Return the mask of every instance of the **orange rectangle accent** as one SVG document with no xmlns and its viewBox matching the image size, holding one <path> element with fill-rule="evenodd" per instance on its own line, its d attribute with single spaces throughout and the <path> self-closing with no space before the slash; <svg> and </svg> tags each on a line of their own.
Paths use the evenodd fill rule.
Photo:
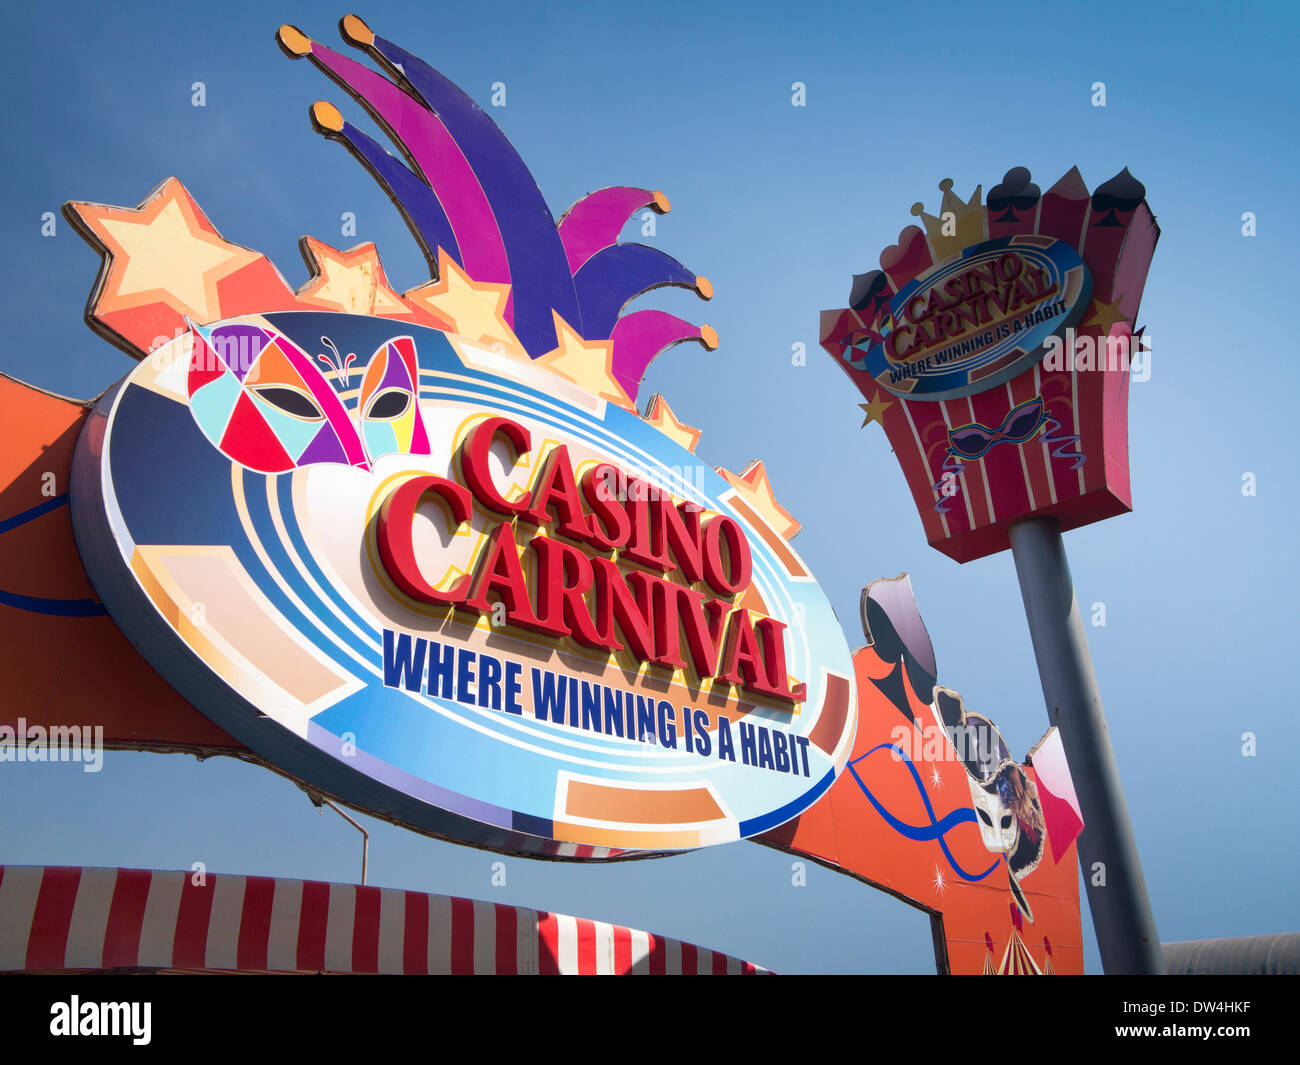
<svg viewBox="0 0 1300 1065">
<path fill-rule="evenodd" d="M 700 847 L 703 843 L 699 831 L 650 831 L 642 832 L 619 829 L 602 828 L 556 821 L 552 824 L 556 836 L 574 844 L 650 851 L 663 850 L 688 850 Z"/>
<path fill-rule="evenodd" d="M 829 755 L 833 755 L 835 745 L 842 733 L 848 713 L 851 691 L 848 679 L 828 672 L 826 680 L 825 692 L 819 718 L 809 737 L 814 745 Z"/>
<path fill-rule="evenodd" d="M 640 789 L 575 780 L 568 783 L 565 812 L 572 817 L 596 821 L 609 821 L 633 825 L 692 824 L 722 819 L 726 816 L 707 789 L 702 787 L 680 790 Z"/>
</svg>

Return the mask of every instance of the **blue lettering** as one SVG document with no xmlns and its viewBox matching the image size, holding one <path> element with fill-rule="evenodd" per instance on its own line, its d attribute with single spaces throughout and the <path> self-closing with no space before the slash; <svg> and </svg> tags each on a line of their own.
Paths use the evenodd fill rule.
<svg viewBox="0 0 1300 1065">
<path fill-rule="evenodd" d="M 507 712 L 518 715 L 522 715 L 522 706 L 518 698 L 522 689 L 520 678 L 522 667 L 518 662 L 507 661 L 505 667 L 505 681 L 506 703 L 505 708 Z"/>
<path fill-rule="evenodd" d="M 791 761 L 789 755 L 789 746 L 786 735 L 779 731 L 774 731 L 772 735 L 775 757 L 775 767 L 778 772 L 786 773 L 791 771 Z"/>
<path fill-rule="evenodd" d="M 742 762 L 746 765 L 757 765 L 756 737 L 753 726 L 746 722 L 742 721 L 737 723 L 740 733 Z"/>
<path fill-rule="evenodd" d="M 797 736 L 793 738 L 799 745 L 802 758 L 802 774 L 806 777 L 810 776 L 809 764 L 807 751 L 809 743 L 808 737 L 802 736 Z"/>
<path fill-rule="evenodd" d="M 729 719 L 720 713 L 718 719 L 718 757 L 735 763 L 734 745 L 731 732 Z"/>
<path fill-rule="evenodd" d="M 460 650 L 456 676 L 457 682 L 457 692 L 456 697 L 458 701 L 467 705 L 473 705 L 474 699 L 474 693 L 471 687 L 474 682 L 474 665 L 475 653 L 462 648 Z"/>
<path fill-rule="evenodd" d="M 603 701 L 604 705 L 604 734 L 613 734 L 621 738 L 625 736 L 622 708 L 622 692 L 612 688 L 606 687 L 604 691 Z"/>
<path fill-rule="evenodd" d="M 697 752 L 703 756 L 708 756 L 711 752 L 712 743 L 708 731 L 708 712 L 702 709 L 696 709 L 693 714 L 695 727 Z"/>
<path fill-rule="evenodd" d="M 501 688 L 502 666 L 500 660 L 484 653 L 479 653 L 479 664 L 478 705 L 496 710 L 501 710 Z"/>
<path fill-rule="evenodd" d="M 637 695 L 636 700 L 637 730 L 637 740 L 644 743 L 647 733 L 653 738 L 655 731 L 655 704 L 653 699 Z"/>
<path fill-rule="evenodd" d="M 561 680 L 558 684 L 554 673 L 534 667 L 532 671 L 533 700 L 535 717 L 539 720 L 549 720 L 562 724 L 565 720 L 567 686 Z"/>
<path fill-rule="evenodd" d="M 600 694 L 602 686 L 584 680 L 581 684 L 581 714 L 582 728 L 589 731 L 602 732 L 602 727 Z"/>
<path fill-rule="evenodd" d="M 401 686 L 410 691 L 418 693 L 422 686 L 427 640 L 423 638 L 414 639 L 414 645 L 411 635 L 406 633 L 398 634 L 388 628 L 383 630 L 383 645 L 384 685 L 395 688 Z"/>
<path fill-rule="evenodd" d="M 430 640 L 429 651 L 428 678 L 427 693 L 432 696 L 439 696 L 450 699 L 455 697 L 453 693 L 453 668 L 455 656 L 453 647 L 440 645 Z"/>
<path fill-rule="evenodd" d="M 664 747 L 670 749 L 678 749 L 677 732 L 675 720 L 675 709 L 672 704 L 665 700 L 660 700 L 657 707 L 657 730 L 660 744 Z"/>
</svg>

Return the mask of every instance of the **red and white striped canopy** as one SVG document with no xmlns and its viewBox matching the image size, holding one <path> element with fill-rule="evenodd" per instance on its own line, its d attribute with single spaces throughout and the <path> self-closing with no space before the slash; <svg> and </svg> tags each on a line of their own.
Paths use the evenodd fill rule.
<svg viewBox="0 0 1300 1065">
<path fill-rule="evenodd" d="M 443 974 L 754 974 L 766 971 L 727 955 L 626 927 L 512 906 L 396 889 L 251 876 L 105 868 L 0 866 L 0 971 L 156 970 L 253 972 Z"/>
</svg>

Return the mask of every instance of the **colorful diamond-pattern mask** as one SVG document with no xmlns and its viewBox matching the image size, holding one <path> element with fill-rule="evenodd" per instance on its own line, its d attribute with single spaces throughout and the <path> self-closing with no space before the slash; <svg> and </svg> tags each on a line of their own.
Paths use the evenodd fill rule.
<svg viewBox="0 0 1300 1065">
<path fill-rule="evenodd" d="M 191 326 L 192 348 L 188 379 L 191 412 L 207 438 L 226 456 L 256 472 L 277 473 L 317 463 L 335 463 L 367 469 L 375 458 L 392 453 L 429 454 L 429 443 L 418 405 L 419 367 L 413 338 L 405 335 L 381 344 L 367 364 L 355 399 L 338 394 L 329 378 L 301 348 L 274 329 L 240 322 L 208 328 Z M 346 383 L 354 356 L 345 359 L 320 357 L 340 383 Z"/>
<path fill-rule="evenodd" d="M 418 402 L 418 368 L 413 337 L 403 336 L 388 341 L 376 350 L 367 367 L 360 388 L 356 413 L 360 434 L 368 459 L 372 462 L 383 455 L 394 453 L 429 454 L 429 445 Z"/>
</svg>

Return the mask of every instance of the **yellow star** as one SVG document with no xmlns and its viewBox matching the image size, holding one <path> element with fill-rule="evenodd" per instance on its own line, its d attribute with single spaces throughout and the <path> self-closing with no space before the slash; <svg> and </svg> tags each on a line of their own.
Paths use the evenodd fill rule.
<svg viewBox="0 0 1300 1065">
<path fill-rule="evenodd" d="M 763 516 L 782 538 L 788 541 L 801 530 L 802 525 L 776 500 L 763 461 L 757 460 L 748 465 L 739 476 L 719 467 L 716 471 L 734 487 L 751 506 Z"/>
<path fill-rule="evenodd" d="M 688 451 L 693 453 L 701 436 L 701 431 L 678 420 L 666 401 L 660 394 L 655 394 L 648 403 L 644 420 L 666 436 L 680 444 Z"/>
<path fill-rule="evenodd" d="M 295 294 L 301 302 L 343 312 L 382 317 L 411 317 L 413 313 L 388 283 L 374 243 L 362 244 L 346 252 L 341 252 L 311 237 L 304 237 L 300 242 L 300 248 L 312 276 Z"/>
<path fill-rule="evenodd" d="M 588 341 L 579 336 L 558 314 L 552 313 L 559 343 L 556 349 L 534 360 L 534 365 L 548 369 L 596 396 L 635 412 L 635 405 L 615 375 L 613 368 L 613 345 L 611 341 Z"/>
<path fill-rule="evenodd" d="M 69 217 L 81 233 L 106 256 L 93 301 L 92 314 L 97 318 L 150 304 L 163 303 L 177 313 L 205 324 L 223 317 L 218 281 L 265 258 L 258 253 L 225 241 L 210 223 L 179 180 L 170 177 L 134 209 L 87 203 L 68 203 Z"/>
<path fill-rule="evenodd" d="M 1120 311 L 1119 307 L 1122 297 L 1118 297 L 1110 303 L 1103 303 L 1097 299 L 1093 300 L 1090 317 L 1081 324 L 1085 328 L 1097 324 L 1103 336 L 1108 336 L 1115 323 L 1127 321 L 1127 317 Z"/>
<path fill-rule="evenodd" d="M 892 401 L 882 401 L 878 389 L 873 398 L 866 404 L 858 404 L 866 415 L 862 427 L 866 426 L 873 421 L 879 421 L 883 425 L 883 412 L 893 405 Z"/>
<path fill-rule="evenodd" d="M 449 330 L 468 339 L 492 346 L 500 343 L 508 353 L 527 359 L 527 354 L 504 318 L 511 285 L 500 283 L 475 282 L 440 249 L 439 254 L 439 280 L 418 286 L 403 294 L 403 298 L 414 307 L 446 322 Z"/>
</svg>

